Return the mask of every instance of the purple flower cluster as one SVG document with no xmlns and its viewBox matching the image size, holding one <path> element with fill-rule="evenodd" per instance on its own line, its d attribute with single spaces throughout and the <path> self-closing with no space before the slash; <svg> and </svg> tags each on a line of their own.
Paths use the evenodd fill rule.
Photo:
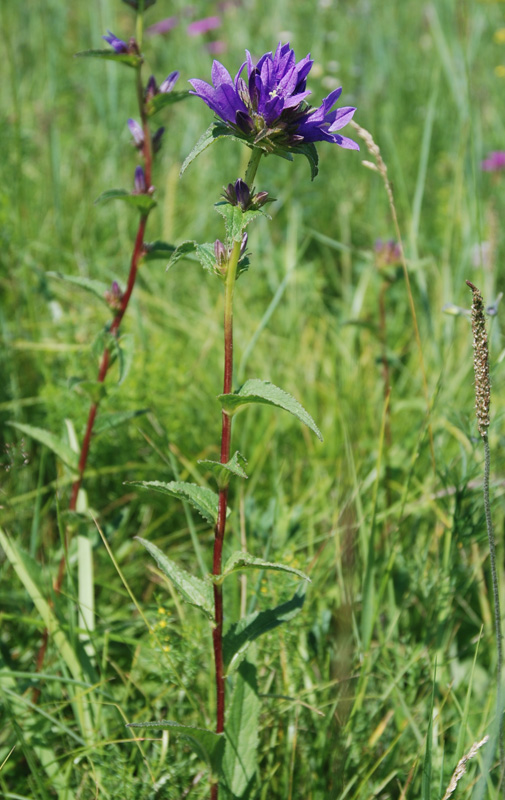
<svg viewBox="0 0 505 800">
<path fill-rule="evenodd" d="M 241 137 L 268 150 L 279 146 L 283 148 L 295 148 L 305 143 L 328 141 L 347 149 L 359 150 L 358 143 L 336 132 L 342 128 L 352 119 L 355 108 L 347 107 L 332 110 L 341 93 L 341 88 L 332 91 L 323 101 L 319 108 L 312 108 L 305 100 L 311 92 L 306 89 L 306 80 L 313 63 L 309 55 L 297 63 L 294 52 L 288 44 L 279 44 L 275 53 L 265 53 L 254 66 L 250 53 L 246 51 L 247 60 L 241 66 L 234 80 L 220 62 L 214 61 L 212 69 L 213 86 L 200 79 L 191 80 L 195 95 L 199 96 L 233 131 Z M 247 81 L 242 76 L 242 72 L 247 65 Z"/>
</svg>

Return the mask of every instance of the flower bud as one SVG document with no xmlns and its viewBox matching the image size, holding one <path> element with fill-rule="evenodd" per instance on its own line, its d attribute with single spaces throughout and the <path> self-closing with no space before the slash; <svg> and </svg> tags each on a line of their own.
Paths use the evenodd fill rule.
<svg viewBox="0 0 505 800">
<path fill-rule="evenodd" d="M 153 98 L 158 92 L 158 89 L 154 75 L 151 75 L 146 86 L 145 93 L 145 101 L 147 102 Z"/>
<path fill-rule="evenodd" d="M 130 118 L 127 123 L 137 149 L 141 149 L 144 145 L 144 133 L 142 128 L 139 123 L 134 120 Z"/>
<path fill-rule="evenodd" d="M 128 53 L 128 45 L 123 41 L 118 38 L 109 30 L 107 31 L 108 35 L 101 37 L 114 49 L 116 53 Z"/>
<path fill-rule="evenodd" d="M 176 70 L 170 73 L 167 77 L 162 83 L 159 88 L 159 92 L 164 94 L 166 93 L 170 93 L 173 89 L 179 77 L 180 72 Z"/>
<path fill-rule="evenodd" d="M 137 166 L 135 170 L 134 185 L 134 194 L 143 194 L 147 192 L 147 188 L 146 183 L 144 171 L 141 166 Z"/>
</svg>

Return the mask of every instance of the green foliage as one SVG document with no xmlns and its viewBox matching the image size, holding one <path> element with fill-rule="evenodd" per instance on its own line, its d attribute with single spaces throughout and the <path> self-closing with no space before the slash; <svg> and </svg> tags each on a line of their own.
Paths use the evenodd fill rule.
<svg viewBox="0 0 505 800">
<path fill-rule="evenodd" d="M 131 483 L 142 488 L 162 493 L 174 497 L 187 500 L 209 524 L 215 525 L 217 520 L 218 506 L 219 499 L 217 494 L 209 489 L 190 483 L 174 481 L 167 483 L 156 481 L 136 481 Z"/>
<path fill-rule="evenodd" d="M 142 57 L 134 54 L 124 53 L 118 53 L 114 52 L 109 49 L 90 49 L 90 50 L 79 52 L 74 55 L 77 57 L 94 58 L 110 60 L 135 68 L 138 68 L 142 62 Z"/>
<path fill-rule="evenodd" d="M 236 673 L 234 679 L 234 685 L 225 728 L 226 744 L 222 764 L 222 770 L 224 781 L 230 800 L 243 800 L 251 796 L 251 789 L 255 778 L 258 741 L 258 728 L 260 708 L 260 700 L 258 694 L 256 667 L 248 661 L 243 661 Z"/>
<path fill-rule="evenodd" d="M 156 206 L 156 201 L 149 195 L 143 193 L 137 194 L 131 193 L 121 189 L 113 189 L 105 191 L 94 201 L 96 205 L 107 203 L 113 200 L 119 200 L 138 209 L 143 215 L 147 215 L 151 209 Z"/>
<path fill-rule="evenodd" d="M 251 209 L 244 212 L 239 206 L 234 206 L 227 202 L 220 202 L 215 204 L 215 210 L 225 219 L 226 232 L 228 241 L 234 241 L 241 242 L 244 231 L 250 222 L 260 217 L 271 218 L 264 211 Z"/>
<path fill-rule="evenodd" d="M 11 421 L 9 424 L 21 432 L 29 436 L 47 447 L 53 452 L 69 467 L 77 472 L 79 455 L 70 446 L 58 438 L 51 432 L 41 428 L 21 423 Z"/>
<path fill-rule="evenodd" d="M 128 723 L 128 727 L 133 728 L 157 728 L 166 730 L 178 737 L 188 740 L 197 754 L 207 762 L 214 775 L 217 776 L 221 773 L 223 755 L 225 740 L 224 734 L 217 734 L 212 731 L 190 726 L 185 726 L 176 722 L 165 720 L 159 720 L 161 721 L 149 722 Z"/>
<path fill-rule="evenodd" d="M 159 93 L 153 96 L 148 102 L 146 108 L 148 115 L 152 116 L 164 109 L 174 104 L 190 98 L 191 94 L 188 92 L 180 92 L 182 91 L 175 92 L 173 91 L 168 93 Z"/>
<path fill-rule="evenodd" d="M 211 621 L 214 617 L 214 612 L 213 593 L 211 584 L 197 578 L 181 568 L 164 554 L 160 549 L 150 542 L 140 537 L 135 537 L 148 551 L 156 561 L 159 567 L 163 572 L 172 582 L 185 601 L 201 609 Z"/>
<path fill-rule="evenodd" d="M 295 568 L 285 564 L 270 562 L 264 560 L 253 556 L 249 553 L 240 551 L 232 554 L 225 563 L 221 576 L 217 576 L 214 580 L 221 581 L 228 576 L 235 572 L 252 569 L 256 569 L 286 572 L 297 576 L 302 579 L 310 582 L 310 578 L 301 571 Z"/>
<path fill-rule="evenodd" d="M 322 436 L 317 426 L 311 416 L 305 410 L 296 399 L 286 392 L 269 382 L 256 379 L 250 379 L 243 384 L 238 391 L 232 394 L 223 394 L 219 395 L 222 406 L 228 413 L 233 413 L 243 405 L 252 404 L 261 404 L 274 406 L 284 409 L 297 418 L 313 431 L 322 442 Z"/>
<path fill-rule="evenodd" d="M 204 466 L 207 470 L 211 471 L 216 479 L 219 489 L 223 488 L 228 485 L 232 475 L 245 479 L 249 478 L 244 470 L 247 460 L 237 450 L 230 460 L 225 464 L 211 460 L 205 459 L 198 460 L 198 463 Z"/>
</svg>

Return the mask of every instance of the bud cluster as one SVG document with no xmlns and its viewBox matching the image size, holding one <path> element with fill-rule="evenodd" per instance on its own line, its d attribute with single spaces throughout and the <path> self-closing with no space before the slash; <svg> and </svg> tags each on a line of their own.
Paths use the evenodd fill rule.
<svg viewBox="0 0 505 800">
<path fill-rule="evenodd" d="M 475 407 L 479 432 L 482 437 L 487 437 L 487 429 L 490 423 L 489 415 L 490 401 L 490 382 L 488 348 L 488 340 L 485 322 L 485 308 L 481 293 L 471 282 L 465 281 L 473 293 L 473 301 L 471 309 L 471 316 L 473 337 L 475 390 L 476 402 Z"/>
<path fill-rule="evenodd" d="M 216 274 L 222 277 L 226 276 L 229 261 L 231 253 L 231 248 L 224 245 L 220 240 L 216 240 L 214 244 L 214 252 L 216 261 L 215 268 Z M 239 263 L 244 258 L 247 246 L 248 236 L 246 232 L 243 232 L 239 258 Z"/>
<path fill-rule="evenodd" d="M 234 206 L 240 206 L 243 212 L 250 210 L 257 210 L 269 202 L 273 202 L 273 198 L 268 198 L 268 193 L 264 191 L 254 194 L 254 186 L 251 192 L 248 186 L 240 177 L 234 184 L 229 183 L 227 187 L 223 187 L 223 192 L 222 197 L 229 203 Z"/>
<path fill-rule="evenodd" d="M 113 310 L 120 310 L 123 298 L 123 294 L 117 282 L 113 280 L 110 290 L 106 290 L 104 297 L 109 306 Z"/>
</svg>

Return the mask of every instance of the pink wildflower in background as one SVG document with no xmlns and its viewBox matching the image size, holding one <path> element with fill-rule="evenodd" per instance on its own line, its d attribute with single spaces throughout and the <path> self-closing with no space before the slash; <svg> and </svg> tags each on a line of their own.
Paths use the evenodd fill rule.
<svg viewBox="0 0 505 800">
<path fill-rule="evenodd" d="M 491 172 L 500 171 L 505 169 L 505 151 L 494 151 L 489 154 L 487 158 L 481 162 L 481 167 L 483 171 L 487 171 Z"/>
<path fill-rule="evenodd" d="M 187 27 L 187 31 L 188 35 L 193 36 L 204 34 L 221 26 L 221 18 L 218 16 L 211 16 L 190 23 Z"/>
</svg>

